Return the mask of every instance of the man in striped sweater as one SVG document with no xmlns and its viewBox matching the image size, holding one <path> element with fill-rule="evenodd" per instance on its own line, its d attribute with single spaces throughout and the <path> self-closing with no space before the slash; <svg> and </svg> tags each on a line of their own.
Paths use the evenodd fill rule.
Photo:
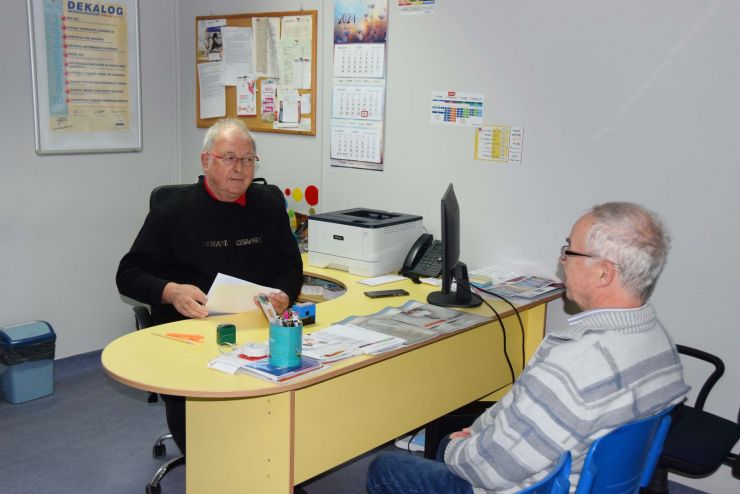
<svg viewBox="0 0 740 494">
<path fill-rule="evenodd" d="M 482 414 L 470 427 L 452 434 L 448 443 L 442 442 L 438 456 L 444 463 L 401 453 L 380 455 L 373 461 L 368 472 L 367 489 L 372 494 L 421 493 L 503 493 L 516 492 L 542 479 L 566 450 L 573 456 L 571 491 L 577 484 L 584 458 L 591 443 L 621 425 L 653 415 L 681 401 L 689 389 L 683 381 L 682 367 L 673 342 L 658 320 L 654 309 L 647 299 L 664 264 L 670 241 L 659 218 L 643 207 L 630 203 L 608 203 L 595 207 L 576 222 L 559 258 L 565 273 L 566 296 L 584 311 L 568 320 L 568 327 L 548 334 L 510 391 L 501 401 Z"/>
</svg>

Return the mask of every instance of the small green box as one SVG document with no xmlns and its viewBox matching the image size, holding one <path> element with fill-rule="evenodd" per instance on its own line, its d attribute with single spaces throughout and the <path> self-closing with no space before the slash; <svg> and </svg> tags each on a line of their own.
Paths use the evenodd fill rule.
<svg viewBox="0 0 740 494">
<path fill-rule="evenodd" d="M 236 329 L 234 324 L 219 324 L 217 327 L 217 345 L 230 344 L 236 344 Z"/>
</svg>

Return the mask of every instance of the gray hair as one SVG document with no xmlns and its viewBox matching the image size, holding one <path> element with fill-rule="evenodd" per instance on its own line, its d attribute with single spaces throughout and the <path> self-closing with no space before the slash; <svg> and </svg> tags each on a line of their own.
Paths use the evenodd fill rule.
<svg viewBox="0 0 740 494">
<path fill-rule="evenodd" d="M 670 238 L 661 220 L 656 214 L 637 204 L 626 202 L 611 202 L 595 206 L 590 212 L 594 222 L 586 237 L 586 246 L 588 251 L 612 262 L 618 266 L 619 275 L 624 288 L 639 296 L 643 301 L 647 299 L 665 263 L 670 246 Z"/>
<path fill-rule="evenodd" d="M 212 150 L 216 138 L 218 137 L 222 130 L 229 128 L 234 128 L 241 132 L 244 136 L 250 140 L 256 153 L 256 143 L 251 133 L 243 121 L 237 118 L 225 118 L 219 120 L 208 129 L 203 139 L 202 152 L 208 152 Z"/>
</svg>

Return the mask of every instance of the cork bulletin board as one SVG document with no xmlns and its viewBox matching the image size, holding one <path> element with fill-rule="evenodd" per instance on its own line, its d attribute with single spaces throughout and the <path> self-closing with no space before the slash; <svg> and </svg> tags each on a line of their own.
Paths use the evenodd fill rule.
<svg viewBox="0 0 740 494">
<path fill-rule="evenodd" d="M 199 128 L 208 127 L 224 116 L 241 118 L 252 131 L 308 135 L 316 135 L 317 41 L 317 11 L 313 10 L 246 14 L 244 13 L 196 17 L 196 123 Z"/>
</svg>

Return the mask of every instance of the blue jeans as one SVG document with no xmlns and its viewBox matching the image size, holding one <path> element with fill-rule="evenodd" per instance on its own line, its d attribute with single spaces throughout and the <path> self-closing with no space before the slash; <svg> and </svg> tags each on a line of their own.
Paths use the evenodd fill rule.
<svg viewBox="0 0 740 494">
<path fill-rule="evenodd" d="M 443 461 L 443 453 L 448 441 L 443 439 L 437 453 L 437 461 L 406 453 L 397 452 L 380 454 L 370 464 L 367 477 L 366 486 L 368 494 L 472 494 L 473 490 L 470 483 L 450 471 Z"/>
</svg>

